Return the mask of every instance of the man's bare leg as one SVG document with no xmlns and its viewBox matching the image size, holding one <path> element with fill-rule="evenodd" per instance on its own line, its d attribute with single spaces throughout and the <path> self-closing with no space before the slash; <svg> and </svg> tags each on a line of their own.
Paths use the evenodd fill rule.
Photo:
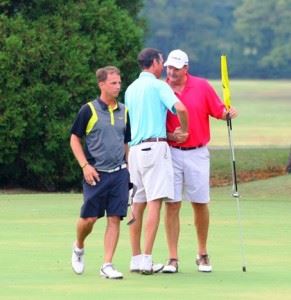
<svg viewBox="0 0 291 300">
<path fill-rule="evenodd" d="M 129 226 L 130 237 L 132 252 L 132 256 L 140 255 L 141 253 L 141 234 L 142 230 L 143 216 L 146 205 L 146 203 L 133 203 L 132 209 L 136 220 L 134 223 Z"/>
<path fill-rule="evenodd" d="M 166 202 L 165 209 L 165 227 L 167 239 L 168 248 L 169 254 L 169 258 L 176 259 L 178 259 L 178 244 L 180 229 L 180 221 L 179 214 L 181 206 L 181 202 Z"/>
<path fill-rule="evenodd" d="M 104 237 L 104 263 L 111 263 L 115 252 L 119 237 L 120 229 L 120 217 L 117 216 L 107 217 L 107 225 Z"/>
<path fill-rule="evenodd" d="M 160 213 L 162 202 L 161 198 L 156 200 L 154 200 L 147 203 L 148 208 L 146 221 L 145 228 L 145 239 L 144 254 L 149 255 L 153 254 L 152 253 L 153 247 L 156 235 L 159 226 L 160 218 Z"/>
<path fill-rule="evenodd" d="M 97 219 L 98 218 L 93 217 L 91 218 L 79 218 L 79 220 L 77 222 L 77 237 L 76 244 L 75 244 L 79 249 L 83 249 L 84 247 L 84 242 L 87 236 L 90 234 Z"/>
<path fill-rule="evenodd" d="M 208 205 L 206 204 L 192 203 L 192 205 L 194 213 L 194 223 L 196 228 L 198 247 L 198 254 L 201 255 L 207 254 L 207 243 L 209 224 L 209 212 Z"/>
</svg>

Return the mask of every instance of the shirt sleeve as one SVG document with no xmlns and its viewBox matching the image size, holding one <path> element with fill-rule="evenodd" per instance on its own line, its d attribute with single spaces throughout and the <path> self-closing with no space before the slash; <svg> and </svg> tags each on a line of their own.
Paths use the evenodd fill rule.
<svg viewBox="0 0 291 300">
<path fill-rule="evenodd" d="M 212 117 L 219 119 L 221 119 L 223 115 L 223 112 L 225 108 L 225 106 L 218 95 L 217 94 L 212 86 L 207 82 L 208 87 L 207 88 L 207 98 L 209 113 Z"/>
<path fill-rule="evenodd" d="M 75 120 L 72 126 L 71 130 L 71 134 L 74 134 L 81 138 L 86 134 L 86 128 L 89 121 L 92 115 L 91 109 L 90 108 L 88 104 L 84 104 L 79 111 Z"/>
<path fill-rule="evenodd" d="M 127 111 L 127 121 L 126 126 L 124 139 L 124 143 L 126 144 L 131 141 L 131 134 L 130 121 L 129 114 Z"/>
<path fill-rule="evenodd" d="M 174 93 L 170 86 L 166 83 L 162 81 L 160 82 L 159 91 L 160 97 L 162 100 L 162 101 L 164 104 L 168 109 L 170 111 L 174 114 L 176 114 L 176 110 L 174 106 L 175 104 L 176 103 L 180 101 Z"/>
</svg>

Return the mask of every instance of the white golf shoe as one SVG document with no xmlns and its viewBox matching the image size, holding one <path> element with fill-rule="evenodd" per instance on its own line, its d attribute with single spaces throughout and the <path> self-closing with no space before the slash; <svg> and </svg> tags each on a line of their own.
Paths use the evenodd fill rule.
<svg viewBox="0 0 291 300">
<path fill-rule="evenodd" d="M 139 273 L 140 271 L 140 266 L 142 258 L 142 257 L 141 253 L 140 255 L 132 256 L 130 262 L 130 272 L 134 272 Z"/>
<path fill-rule="evenodd" d="M 141 274 L 145 275 L 149 275 L 153 274 L 153 267 L 152 269 L 153 264 L 152 259 L 152 255 L 145 255 L 145 253 L 142 257 L 141 265 L 140 266 L 140 270 Z"/>
<path fill-rule="evenodd" d="M 160 263 L 156 263 L 158 264 L 153 263 L 152 267 L 153 271 L 153 273 L 158 273 L 162 271 L 164 267 L 164 264 Z"/>
<path fill-rule="evenodd" d="M 212 266 L 211 266 L 208 254 L 204 254 L 206 255 L 197 255 L 196 259 L 196 263 L 198 267 L 198 271 L 201 272 L 208 272 L 206 273 L 212 272 Z"/>
<path fill-rule="evenodd" d="M 108 279 L 121 279 L 123 278 L 123 274 L 115 269 L 113 265 L 110 263 L 104 263 L 100 269 L 100 276 L 101 276 Z"/>
<path fill-rule="evenodd" d="M 164 267 L 163 266 L 162 273 L 177 273 L 178 271 L 178 259 L 174 258 L 170 258 L 172 259 L 169 259 Z"/>
<path fill-rule="evenodd" d="M 130 272 L 143 273 L 141 269 L 145 266 L 142 265 L 143 261 L 143 255 L 141 254 L 139 255 L 133 256 L 131 257 L 130 266 Z M 154 264 L 151 260 L 150 265 L 151 263 L 151 269 L 152 269 L 151 273 L 157 273 L 161 271 L 163 269 L 164 265 L 160 263 Z M 148 265 L 148 272 L 150 268 Z"/>
<path fill-rule="evenodd" d="M 85 266 L 84 259 L 84 249 L 79 249 L 74 246 L 73 248 L 71 261 L 73 270 L 75 273 L 79 275 L 83 273 L 84 271 Z"/>
</svg>

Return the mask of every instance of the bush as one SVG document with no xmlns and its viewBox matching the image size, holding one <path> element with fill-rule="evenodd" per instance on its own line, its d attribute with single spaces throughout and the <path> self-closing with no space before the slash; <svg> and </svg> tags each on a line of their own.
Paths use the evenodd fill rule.
<svg viewBox="0 0 291 300">
<path fill-rule="evenodd" d="M 80 180 L 80 172 L 69 147 L 69 133 L 71 125 L 81 105 L 97 96 L 95 74 L 97 68 L 106 65 L 115 65 L 120 68 L 123 75 L 124 88 L 133 80 L 138 72 L 136 57 L 141 46 L 143 31 L 124 9 L 120 9 L 113 1 L 50 1 L 33 1 L 6 1 L 2 4 L 4 13 L 0 15 L 0 170 L 1 186 L 17 186 L 49 190 L 65 190 L 75 188 Z"/>
</svg>

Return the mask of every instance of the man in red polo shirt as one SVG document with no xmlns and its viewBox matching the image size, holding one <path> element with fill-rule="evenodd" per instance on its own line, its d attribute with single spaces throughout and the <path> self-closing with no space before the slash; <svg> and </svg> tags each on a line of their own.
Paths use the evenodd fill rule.
<svg viewBox="0 0 291 300">
<path fill-rule="evenodd" d="M 198 267 L 198 271 L 205 272 L 212 272 L 212 267 L 209 260 L 207 249 L 207 240 L 209 224 L 209 213 L 208 204 L 210 200 L 209 191 L 209 171 L 210 167 L 209 154 L 207 144 L 210 139 L 210 134 L 209 117 L 226 120 L 227 114 L 232 118 L 238 116 L 236 111 L 233 107 L 228 111 L 214 90 L 206 80 L 202 78 L 193 76 L 188 73 L 188 57 L 186 53 L 178 49 L 171 51 L 164 65 L 167 67 L 167 81 L 177 96 L 188 110 L 189 116 L 189 135 L 187 140 L 181 143 L 180 136 L 179 119 L 173 114 L 168 111 L 167 120 L 167 134 L 172 156 L 175 178 L 175 197 L 170 201 L 166 202 L 165 224 L 166 230 L 169 254 L 169 259 L 163 270 L 164 273 L 174 273 L 178 272 L 178 252 L 177 248 L 180 229 L 179 214 L 182 199 L 191 203 L 194 215 L 194 223 L 196 227 L 197 241 L 198 247 L 197 252 L 196 263 Z"/>
</svg>

